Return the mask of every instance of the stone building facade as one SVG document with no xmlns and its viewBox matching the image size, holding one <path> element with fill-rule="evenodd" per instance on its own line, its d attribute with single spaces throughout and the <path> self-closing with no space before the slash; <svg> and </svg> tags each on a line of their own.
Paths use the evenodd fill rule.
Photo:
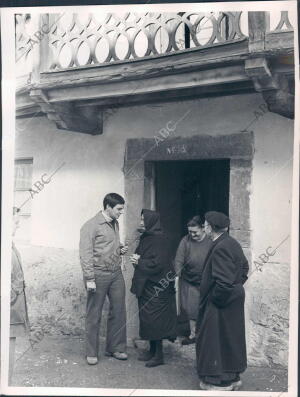
<svg viewBox="0 0 300 397">
<path fill-rule="evenodd" d="M 72 64 L 47 69 L 45 54 L 52 41 L 43 39 L 39 44 L 40 58 L 39 68 L 33 70 L 30 81 L 20 86 L 17 93 L 16 146 L 16 180 L 26 176 L 30 188 L 17 181 L 15 199 L 17 206 L 28 200 L 23 209 L 23 225 L 19 235 L 19 246 L 23 259 L 28 292 L 29 314 L 34 327 L 42 327 L 47 334 L 82 335 L 84 331 L 85 295 L 78 253 L 79 231 L 82 224 L 102 208 L 102 198 L 109 192 L 116 192 L 124 196 L 126 201 L 125 213 L 121 222 L 121 238 L 130 244 L 129 254 L 134 251 L 140 211 L 144 207 L 160 210 L 164 227 L 171 237 L 175 250 L 180 238 L 186 231 L 184 225 L 190 215 L 212 209 L 226 211 L 231 219 L 230 233 L 240 241 L 250 264 L 250 274 L 246 286 L 246 321 L 249 364 L 287 366 L 289 327 L 290 248 L 294 127 L 293 114 L 293 32 L 286 13 L 282 12 L 278 25 L 273 31 L 266 30 L 268 13 L 257 12 L 248 14 L 248 36 L 238 30 L 238 13 L 225 14 L 225 26 L 220 16 L 215 16 L 211 37 L 220 35 L 228 25 L 227 38 L 216 43 L 212 40 L 206 45 L 178 49 L 168 46 L 165 53 L 150 54 L 151 40 L 145 56 L 84 65 Z M 123 264 L 127 289 L 128 331 L 129 342 L 138 336 L 137 300 L 129 291 L 133 270 L 127 255 Z M 195 38 L 182 30 L 184 43 Z M 39 26 L 52 18 L 44 14 Z M 175 38 L 170 34 L 170 44 Z M 179 23 L 174 16 L 173 24 Z"/>
</svg>

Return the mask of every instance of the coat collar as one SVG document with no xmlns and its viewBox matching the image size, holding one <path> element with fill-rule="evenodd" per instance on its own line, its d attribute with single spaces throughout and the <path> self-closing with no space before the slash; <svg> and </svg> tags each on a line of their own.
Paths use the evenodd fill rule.
<svg viewBox="0 0 300 397">
<path fill-rule="evenodd" d="M 99 211 L 96 216 L 97 220 L 97 223 L 102 225 L 106 223 L 110 225 L 117 224 L 118 222 L 117 220 L 113 220 L 110 222 L 107 221 L 109 220 L 106 220 L 102 212 L 103 211 Z"/>
<path fill-rule="evenodd" d="M 219 236 L 216 240 L 212 242 L 212 247 L 214 247 L 226 238 L 228 237 L 228 232 L 224 232 L 223 234 Z"/>
<path fill-rule="evenodd" d="M 217 239 L 213 241 L 213 245 L 216 245 L 217 244 L 225 238 L 228 237 L 228 232 L 223 232 Z"/>
</svg>

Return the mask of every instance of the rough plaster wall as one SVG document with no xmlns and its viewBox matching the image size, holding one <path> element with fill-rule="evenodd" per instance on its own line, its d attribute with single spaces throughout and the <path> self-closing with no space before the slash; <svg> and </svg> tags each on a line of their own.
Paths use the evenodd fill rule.
<svg viewBox="0 0 300 397">
<path fill-rule="evenodd" d="M 290 254 L 291 205 L 292 197 L 291 186 L 292 182 L 293 130 L 293 122 L 278 115 L 267 113 L 253 125 L 255 136 L 255 151 L 253 163 L 251 211 L 252 245 L 252 261 L 263 262 L 258 258 L 268 252 L 273 253 L 275 248 L 278 247 L 274 255 L 270 256 L 262 268 L 262 272 L 254 272 L 249 279 L 246 289 L 247 296 L 248 340 L 248 352 L 255 364 L 260 365 L 287 365 L 288 354 L 289 317 Z"/>
<path fill-rule="evenodd" d="M 19 245 L 18 248 L 21 254 L 25 280 L 26 280 L 26 295 L 28 306 L 30 324 L 33 331 L 42 330 L 43 334 L 57 335 L 61 334 L 66 335 L 84 335 L 86 295 L 81 273 L 79 260 L 78 251 L 55 248 Z M 103 319 L 101 326 L 101 335 L 105 335 L 108 303 L 107 300 L 104 306 Z"/>
<path fill-rule="evenodd" d="M 105 119 L 103 136 L 93 136 L 56 130 L 54 125 L 44 117 L 30 120 L 24 130 L 17 133 L 16 148 L 16 157 L 34 157 L 34 182 L 44 173 L 50 173 L 65 162 L 64 166 L 47 186 L 33 200 L 31 247 L 20 250 L 24 258 L 31 317 L 33 321 L 43 323 L 50 333 L 83 333 L 85 292 L 83 287 L 77 252 L 80 226 L 100 208 L 100 199 L 111 190 L 123 194 L 124 186 L 123 164 L 126 139 L 137 137 L 153 137 L 153 143 L 160 129 L 166 127 L 168 121 L 176 122 L 190 110 L 188 117 L 178 123 L 172 136 L 192 136 L 196 134 L 218 135 L 242 132 L 255 117 L 255 112 L 263 101 L 259 94 L 205 99 L 194 101 L 118 109 Z M 288 232 L 290 227 L 291 171 L 292 163 L 288 161 L 292 154 L 292 122 L 282 117 L 268 113 L 258 117 L 251 127 L 255 136 L 255 151 L 253 163 L 252 190 L 250 194 L 252 242 L 252 259 L 256 259 L 269 246 L 275 247 Z M 263 268 L 261 272 L 254 272 L 247 284 L 247 334 L 249 362 L 259 365 L 287 365 L 289 285 L 289 245 L 287 241 Z M 60 321 L 56 321 L 63 311 L 67 314 Z M 127 279 L 127 289 L 130 282 L 130 275 Z M 135 298 L 128 292 L 131 301 Z"/>
</svg>

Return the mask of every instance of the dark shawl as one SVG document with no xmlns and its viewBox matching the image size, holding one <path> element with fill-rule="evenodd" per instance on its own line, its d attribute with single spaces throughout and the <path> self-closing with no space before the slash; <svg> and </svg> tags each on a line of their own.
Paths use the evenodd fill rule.
<svg viewBox="0 0 300 397">
<path fill-rule="evenodd" d="M 157 283 L 164 278 L 169 280 L 174 277 L 174 271 L 172 263 L 172 259 L 170 245 L 169 241 L 162 231 L 160 223 L 160 217 L 159 213 L 151 210 L 143 209 L 145 230 L 141 236 L 139 244 L 135 252 L 141 256 L 135 268 L 132 282 L 131 291 L 134 294 L 138 297 L 142 294 L 146 281 L 149 280 Z"/>
</svg>

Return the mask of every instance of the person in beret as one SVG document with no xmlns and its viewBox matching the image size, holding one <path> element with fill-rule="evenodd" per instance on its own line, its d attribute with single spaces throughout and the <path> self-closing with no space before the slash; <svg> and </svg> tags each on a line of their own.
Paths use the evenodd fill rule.
<svg viewBox="0 0 300 397">
<path fill-rule="evenodd" d="M 247 366 L 244 308 L 245 294 L 243 285 L 247 279 L 249 269 L 248 262 L 239 243 L 227 233 L 231 220 L 223 213 L 212 211 L 205 213 L 204 231 L 213 243 L 205 260 L 200 287 L 200 303 L 196 331 L 196 353 L 197 369 L 200 380 L 200 390 L 238 390 L 241 386 L 240 373 L 244 372 Z"/>
</svg>

